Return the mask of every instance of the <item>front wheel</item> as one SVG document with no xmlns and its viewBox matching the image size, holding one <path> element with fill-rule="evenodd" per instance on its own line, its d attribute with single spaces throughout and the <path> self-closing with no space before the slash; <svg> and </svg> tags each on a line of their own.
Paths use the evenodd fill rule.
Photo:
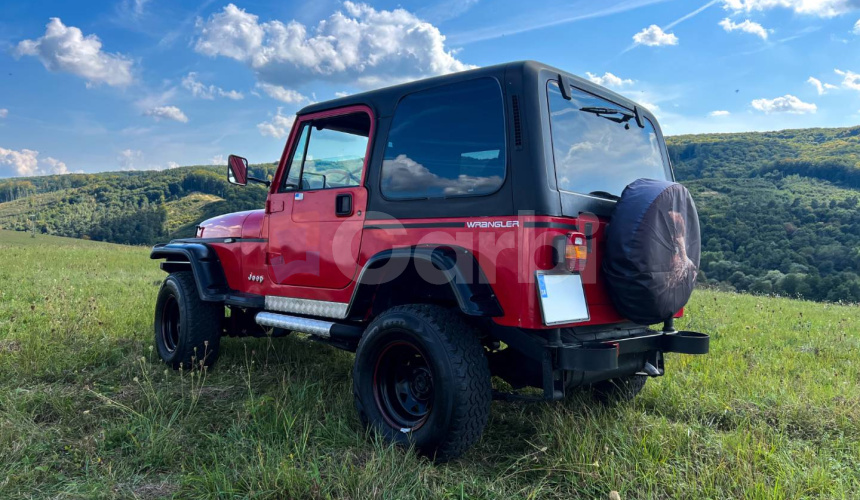
<svg viewBox="0 0 860 500">
<path fill-rule="evenodd" d="M 155 342 L 159 355 L 163 361 L 174 368 L 197 366 L 211 366 L 217 358 L 220 344 L 220 329 L 224 314 L 224 307 L 221 303 L 201 301 L 193 274 L 189 271 L 170 273 L 162 285 L 157 298 L 154 324 Z"/>
<path fill-rule="evenodd" d="M 491 398 L 491 380 L 486 358 L 475 331 L 454 311 L 431 305 L 407 305 L 395 307 L 381 314 L 369 326 L 358 347 L 354 369 L 354 392 L 356 408 L 363 423 L 377 430 L 390 441 L 405 445 L 414 445 L 418 451 L 440 462 L 456 458 L 478 441 L 488 420 Z"/>
</svg>

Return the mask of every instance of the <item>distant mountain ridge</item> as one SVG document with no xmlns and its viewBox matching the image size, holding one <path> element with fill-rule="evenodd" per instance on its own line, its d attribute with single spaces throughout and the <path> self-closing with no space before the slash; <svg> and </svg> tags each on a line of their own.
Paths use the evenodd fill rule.
<svg viewBox="0 0 860 500">
<path fill-rule="evenodd" d="M 860 193 L 860 127 L 844 128 L 817 128 L 758 133 L 713 134 L 674 136 L 667 139 L 670 155 L 678 179 L 690 189 L 698 206 L 703 234 L 702 270 L 709 281 L 742 291 L 779 294 L 819 300 L 860 302 L 860 212 L 857 208 Z"/>
<path fill-rule="evenodd" d="M 666 140 L 678 180 L 690 188 L 699 209 L 703 235 L 701 279 L 721 287 L 763 293 L 799 296 L 815 300 L 860 302 L 860 128 L 817 128 L 755 133 L 707 134 L 674 136 Z M 0 228 L 38 232 L 121 243 L 147 245 L 172 238 L 193 235 L 196 223 L 220 213 L 264 207 L 265 190 L 255 184 L 240 190 L 226 183 L 225 167 L 193 166 L 161 171 L 99 173 L 0 180 Z M 275 164 L 252 165 L 253 175 L 264 179 L 274 174 Z"/>
</svg>

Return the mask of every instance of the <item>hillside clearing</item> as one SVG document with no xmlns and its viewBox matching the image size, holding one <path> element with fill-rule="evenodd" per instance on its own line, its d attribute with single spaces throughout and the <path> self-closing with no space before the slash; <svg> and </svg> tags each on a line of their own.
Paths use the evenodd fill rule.
<svg viewBox="0 0 860 500">
<path fill-rule="evenodd" d="M 605 498 L 615 489 L 625 498 L 853 498 L 860 488 L 860 308 L 697 290 L 679 326 L 712 334 L 712 354 L 704 356 L 667 355 L 668 376 L 650 381 L 634 404 L 607 408 L 594 405 L 584 393 L 560 404 L 493 403 L 491 420 L 482 441 L 461 460 L 440 467 L 401 449 L 389 447 L 361 430 L 352 407 L 351 376 L 352 355 L 302 339 L 225 339 L 219 364 L 210 373 L 166 371 L 151 348 L 153 302 L 164 275 L 145 249 L 0 230 L 0 440 L 0 498 L 247 498 Z"/>
<path fill-rule="evenodd" d="M 222 201 L 222 198 L 214 195 L 203 193 L 195 192 L 177 200 L 165 203 L 165 207 L 167 212 L 167 228 L 168 234 L 173 234 L 179 231 L 188 231 L 186 226 L 193 226 L 202 216 L 204 208 L 211 203 Z M 191 230 L 192 235 L 195 232 Z"/>
</svg>

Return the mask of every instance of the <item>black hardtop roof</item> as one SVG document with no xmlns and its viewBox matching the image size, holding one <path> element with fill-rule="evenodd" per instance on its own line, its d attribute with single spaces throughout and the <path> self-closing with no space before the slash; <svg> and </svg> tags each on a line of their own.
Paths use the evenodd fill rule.
<svg viewBox="0 0 860 500">
<path fill-rule="evenodd" d="M 383 116 L 391 113 L 399 100 L 405 95 L 437 86 L 485 76 L 498 78 L 501 82 L 507 71 L 521 71 L 524 80 L 536 81 L 542 73 L 561 74 L 569 78 L 572 84 L 587 91 L 607 98 L 631 109 L 636 103 L 606 88 L 580 77 L 543 63 L 531 60 L 526 60 L 477 68 L 471 70 L 423 79 L 364 92 L 326 101 L 311 104 L 298 111 L 297 116 L 353 105 L 367 105 L 378 114 Z"/>
</svg>

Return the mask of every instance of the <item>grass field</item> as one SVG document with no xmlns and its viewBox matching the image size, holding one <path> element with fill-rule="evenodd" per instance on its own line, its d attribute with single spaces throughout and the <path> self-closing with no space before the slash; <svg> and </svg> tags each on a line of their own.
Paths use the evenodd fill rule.
<svg viewBox="0 0 860 500">
<path fill-rule="evenodd" d="M 166 371 L 151 348 L 153 303 L 163 274 L 148 257 L 148 249 L 0 231 L 0 498 L 354 498 L 607 498 L 614 489 L 624 498 L 860 498 L 860 312 L 859 308 L 697 290 L 680 326 L 712 334 L 710 356 L 667 355 L 667 377 L 651 380 L 632 405 L 595 407 L 585 393 L 557 404 L 494 402 L 490 422 L 481 442 L 459 461 L 437 467 L 410 452 L 387 446 L 361 429 L 352 408 L 351 373 L 352 355 L 296 337 L 281 339 L 226 339 L 218 365 L 208 373 Z"/>
</svg>

